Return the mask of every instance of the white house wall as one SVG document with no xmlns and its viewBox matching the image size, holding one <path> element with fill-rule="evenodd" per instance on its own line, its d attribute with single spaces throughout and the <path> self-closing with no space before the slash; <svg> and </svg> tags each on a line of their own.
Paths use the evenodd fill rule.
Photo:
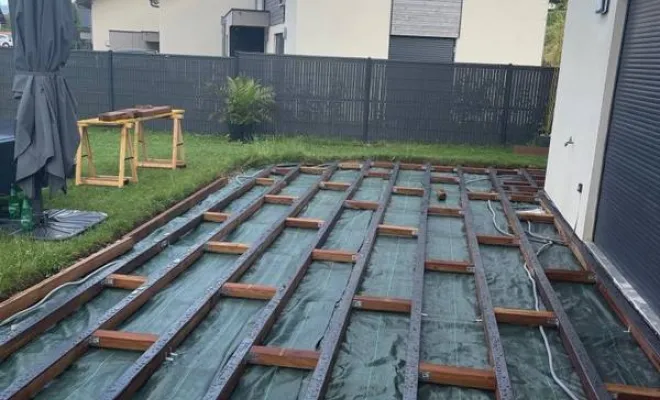
<svg viewBox="0 0 660 400">
<path fill-rule="evenodd" d="M 595 2 L 573 0 L 569 2 L 555 111 L 545 189 L 569 223 L 575 224 L 576 232 L 583 239 L 592 240 L 604 151 L 615 84 L 617 64 L 624 28 L 627 0 L 611 0 L 609 14 L 601 15 L 595 13 Z M 579 184 L 583 185 L 582 193 L 578 193 L 577 188 Z M 575 144 L 566 144 L 570 140 Z"/>
<path fill-rule="evenodd" d="M 548 8 L 548 0 L 463 0 L 463 6 L 460 31 L 456 46 L 455 62 L 511 64 L 522 65 L 541 65 Z M 571 2 L 587 3 L 593 6 L 593 0 L 572 0 Z"/>
<path fill-rule="evenodd" d="M 156 8 L 151 7 L 148 1 L 122 0 L 94 0 L 92 10 L 92 41 L 93 49 L 99 51 L 105 51 L 109 50 L 109 30 L 121 30 L 137 32 L 147 31 L 150 32 L 158 32 L 160 25 L 159 10 Z"/>
<path fill-rule="evenodd" d="M 294 31 L 289 30 L 287 38 L 295 36 L 295 54 L 349 57 L 362 57 L 387 58 L 389 42 L 391 9 L 391 2 L 387 0 L 298 0 L 295 8 L 296 18 Z M 287 1 L 287 8 L 291 7 L 293 2 Z M 289 26 L 288 8 L 286 25 Z"/>
</svg>

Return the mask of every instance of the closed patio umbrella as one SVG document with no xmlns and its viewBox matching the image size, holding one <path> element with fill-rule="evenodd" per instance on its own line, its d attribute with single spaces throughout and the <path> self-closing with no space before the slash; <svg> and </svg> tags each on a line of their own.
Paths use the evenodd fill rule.
<svg viewBox="0 0 660 400">
<path fill-rule="evenodd" d="M 15 71 L 13 90 L 15 98 L 20 99 L 16 120 L 16 140 L 15 144 L 16 182 L 30 199 L 39 198 L 42 186 L 50 186 L 51 192 L 66 190 L 66 179 L 73 172 L 75 155 L 79 141 L 77 130 L 75 101 L 65 79 L 59 72 L 70 56 L 70 47 L 76 35 L 71 0 L 11 0 L 10 5 L 14 45 Z"/>
</svg>

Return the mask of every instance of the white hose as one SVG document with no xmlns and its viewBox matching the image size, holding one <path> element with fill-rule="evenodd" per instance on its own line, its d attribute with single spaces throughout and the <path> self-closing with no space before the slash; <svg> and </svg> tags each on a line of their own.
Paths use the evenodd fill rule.
<svg viewBox="0 0 660 400">
<path fill-rule="evenodd" d="M 539 330 L 543 339 L 547 354 L 549 367 L 552 378 L 561 389 L 573 400 L 578 400 L 578 398 L 564 383 L 556 374 L 553 363 L 553 359 L 548 339 L 543 326 L 539 326 Z M 536 287 L 536 283 L 528 269 L 527 262 L 523 266 L 526 273 L 532 285 L 532 287 L 536 311 L 540 311 L 540 303 Z M 507 236 L 515 236 L 510 233 L 500 228 L 496 221 L 496 215 L 491 203 L 491 201 L 488 201 L 488 207 L 492 215 L 492 220 L 497 231 Z M 554 244 L 554 240 L 548 240 L 536 253 L 537 258 L 543 251 L 549 248 Z M 529 223 L 529 232 L 532 236 L 534 235 L 531 231 L 531 223 Z"/>
<path fill-rule="evenodd" d="M 39 308 L 49 299 L 57 292 L 64 288 L 71 286 L 78 285 L 84 283 L 97 274 L 102 271 L 108 268 L 117 264 L 117 261 L 113 261 L 90 273 L 86 276 L 78 280 L 65 283 L 57 287 L 51 291 L 45 296 L 39 302 L 32 306 L 19 312 L 0 322 L 0 327 L 4 326 L 23 316 L 32 312 Z"/>
</svg>

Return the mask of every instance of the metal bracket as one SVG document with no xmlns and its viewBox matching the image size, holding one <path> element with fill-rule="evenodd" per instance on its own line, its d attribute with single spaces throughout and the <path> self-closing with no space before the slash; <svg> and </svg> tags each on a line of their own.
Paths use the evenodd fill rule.
<svg viewBox="0 0 660 400">
<path fill-rule="evenodd" d="M 426 371 L 422 372 L 420 372 L 420 380 L 424 381 L 428 381 L 430 378 L 430 373 Z"/>
<path fill-rule="evenodd" d="M 362 306 L 362 301 L 356 300 L 355 299 L 352 303 L 353 307 L 357 308 L 361 308 Z"/>
</svg>

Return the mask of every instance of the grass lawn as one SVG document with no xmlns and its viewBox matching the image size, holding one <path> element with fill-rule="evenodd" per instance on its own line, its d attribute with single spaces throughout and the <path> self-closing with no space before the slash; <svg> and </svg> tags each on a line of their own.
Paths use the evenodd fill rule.
<svg viewBox="0 0 660 400">
<path fill-rule="evenodd" d="M 46 207 L 101 211 L 108 214 L 108 219 L 98 227 L 76 238 L 61 242 L 43 242 L 0 234 L 0 299 L 6 298 L 69 265 L 76 260 L 97 250 L 199 188 L 216 178 L 244 168 L 282 162 L 318 162 L 331 160 L 372 158 L 382 160 L 397 160 L 414 162 L 431 161 L 437 164 L 460 164 L 476 166 L 496 165 L 502 167 L 528 166 L 545 167 L 545 157 L 520 156 L 513 154 L 509 147 L 477 147 L 397 143 L 377 143 L 368 145 L 358 142 L 334 141 L 304 138 L 263 139 L 248 145 L 229 143 L 224 137 L 188 135 L 184 138 L 188 168 L 176 171 L 153 169 L 139 169 L 139 184 L 130 184 L 122 189 L 85 186 L 75 187 L 72 182 L 67 196 L 59 194 L 51 198 L 46 194 Z M 114 132 L 98 130 L 90 132 L 98 173 L 117 175 L 118 135 Z M 172 136 L 152 133 L 148 137 L 151 156 L 167 158 L 170 149 Z"/>
</svg>

